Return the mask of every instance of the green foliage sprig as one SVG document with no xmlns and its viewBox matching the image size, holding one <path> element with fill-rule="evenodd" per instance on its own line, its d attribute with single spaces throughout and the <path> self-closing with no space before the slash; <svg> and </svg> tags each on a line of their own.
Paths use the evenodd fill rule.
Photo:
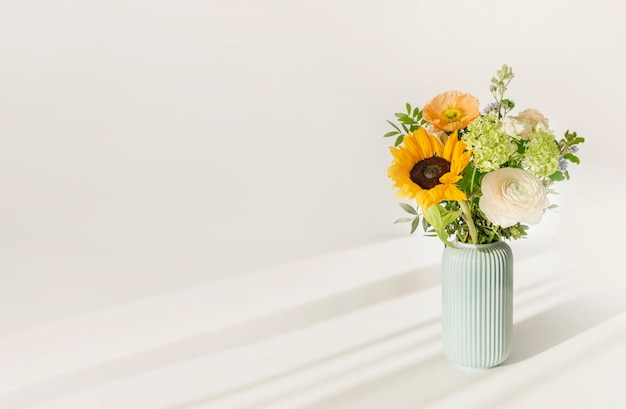
<svg viewBox="0 0 626 409">
<path fill-rule="evenodd" d="M 406 113 L 403 112 L 394 114 L 399 124 L 397 125 L 387 119 L 387 121 L 395 130 L 385 133 L 384 137 L 396 137 L 394 146 L 399 146 L 403 141 L 404 136 L 416 130 L 421 126 L 425 125 L 427 123 L 423 118 L 423 114 L 419 107 L 412 108 L 410 103 L 406 103 Z"/>
<path fill-rule="evenodd" d="M 510 67 L 504 64 L 501 69 L 496 71 L 496 76 L 492 77 L 489 89 L 495 100 L 495 101 L 492 105 L 488 106 L 489 113 L 496 114 L 498 118 L 502 118 L 515 107 L 515 103 L 512 100 L 504 98 L 504 93 L 508 90 L 508 86 L 514 77 L 514 73 Z"/>
<path fill-rule="evenodd" d="M 563 138 L 558 141 L 561 153 L 560 166 L 560 170 L 549 176 L 552 181 L 556 181 L 569 180 L 570 178 L 569 172 L 567 168 L 570 163 L 576 164 L 580 164 L 580 159 L 576 154 L 578 150 L 578 145 L 585 142 L 585 138 L 581 137 L 578 137 L 576 132 L 571 132 L 567 130 Z"/>
</svg>

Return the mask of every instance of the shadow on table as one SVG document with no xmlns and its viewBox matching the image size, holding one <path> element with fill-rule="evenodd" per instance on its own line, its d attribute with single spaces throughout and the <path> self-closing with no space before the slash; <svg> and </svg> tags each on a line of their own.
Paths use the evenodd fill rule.
<svg viewBox="0 0 626 409">
<path fill-rule="evenodd" d="M 325 321 L 356 312 L 365 308 L 391 301 L 398 298 L 434 287 L 440 283 L 440 266 L 434 265 L 396 274 L 388 278 L 334 295 L 266 316 L 215 333 L 198 335 L 205 339 L 201 343 L 203 349 L 202 354 L 228 348 L 238 347 L 278 336 L 296 330 L 314 325 Z"/>
<path fill-rule="evenodd" d="M 182 362 L 228 349 L 249 345 L 279 336 L 379 304 L 391 301 L 397 298 L 432 288 L 440 283 L 440 265 L 433 265 L 398 273 L 379 281 L 303 304 L 296 307 L 257 318 L 232 327 L 200 334 L 178 341 L 148 350 L 95 365 L 23 388 L 0 398 L 0 408 L 5 404 L 19 402 L 20 405 L 32 405 L 41 401 L 56 398 L 91 386 L 155 369 Z M 406 330 L 389 336 L 389 339 L 405 334 Z M 258 383 L 262 384 L 275 380 L 270 379 Z M 406 331 L 415 331 L 419 326 Z M 384 338 L 374 343 L 384 342 Z M 430 321 L 422 325 L 434 323 Z"/>
<path fill-rule="evenodd" d="M 415 408 L 431 404 L 501 373 L 506 367 L 538 355 L 626 311 L 626 302 L 619 299 L 588 295 L 579 297 L 542 312 L 515 325 L 514 330 L 514 348 L 508 360 L 500 366 L 488 371 L 459 370 L 441 353 L 422 361 L 412 362 L 408 359 L 406 367 L 345 390 L 305 407 L 307 409 L 317 409 L 344 408 L 348 401 L 354 407 L 366 409 L 388 407 L 389 399 L 395 396 L 408 396 Z"/>
<path fill-rule="evenodd" d="M 575 299 L 533 316 L 514 325 L 513 334 L 513 348 L 510 356 L 502 365 L 511 365 L 529 359 L 605 321 L 626 311 L 626 302 L 620 299 L 594 297 L 590 296 L 584 296 Z"/>
</svg>

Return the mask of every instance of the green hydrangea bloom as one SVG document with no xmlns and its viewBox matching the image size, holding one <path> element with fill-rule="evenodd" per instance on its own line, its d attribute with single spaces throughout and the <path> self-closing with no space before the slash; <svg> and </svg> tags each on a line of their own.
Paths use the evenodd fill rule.
<svg viewBox="0 0 626 409">
<path fill-rule="evenodd" d="M 467 131 L 462 137 L 463 141 L 473 150 L 474 165 L 482 172 L 489 172 L 497 169 L 508 160 L 511 154 L 511 142 L 510 137 L 501 130 L 501 123 L 496 121 L 494 117 L 485 116 L 487 117 L 481 117 L 474 121 L 468 126 Z"/>
<path fill-rule="evenodd" d="M 548 177 L 559 169 L 559 165 L 560 149 L 553 134 L 545 130 L 537 130 L 531 134 L 527 143 L 522 164 L 524 169 L 539 177 Z"/>
</svg>

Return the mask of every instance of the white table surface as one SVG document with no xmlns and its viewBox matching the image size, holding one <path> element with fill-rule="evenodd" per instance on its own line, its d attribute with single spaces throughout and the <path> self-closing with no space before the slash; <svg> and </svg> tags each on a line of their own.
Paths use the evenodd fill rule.
<svg viewBox="0 0 626 409">
<path fill-rule="evenodd" d="M 375 409 L 386 408 L 626 408 L 626 269 L 623 265 L 624 240 L 606 235 L 601 240 L 580 229 L 581 217 L 602 207 L 594 216 L 598 225 L 610 225 L 612 232 L 626 231 L 624 220 L 613 216 L 624 208 L 624 195 L 610 204 L 582 187 L 568 192 L 569 206 L 557 217 L 548 217 L 529 239 L 511 243 L 515 257 L 514 335 L 512 356 L 501 366 L 485 371 L 466 371 L 451 364 L 443 354 L 441 342 L 440 259 L 443 246 L 438 240 L 424 237 L 402 237 L 336 253 L 300 260 L 210 283 L 44 322 L 0 337 L 0 408 L 88 409 L 93 408 L 239 408 Z"/>
</svg>

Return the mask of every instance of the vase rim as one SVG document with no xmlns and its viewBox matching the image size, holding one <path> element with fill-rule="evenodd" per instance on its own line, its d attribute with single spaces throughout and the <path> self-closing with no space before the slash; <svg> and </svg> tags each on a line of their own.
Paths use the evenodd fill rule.
<svg viewBox="0 0 626 409">
<path fill-rule="evenodd" d="M 453 245 L 462 248 L 485 248 L 494 246 L 505 242 L 498 240 L 494 241 L 490 243 L 475 244 L 471 243 L 465 243 L 454 240 L 455 241 L 452 241 Z"/>
</svg>

